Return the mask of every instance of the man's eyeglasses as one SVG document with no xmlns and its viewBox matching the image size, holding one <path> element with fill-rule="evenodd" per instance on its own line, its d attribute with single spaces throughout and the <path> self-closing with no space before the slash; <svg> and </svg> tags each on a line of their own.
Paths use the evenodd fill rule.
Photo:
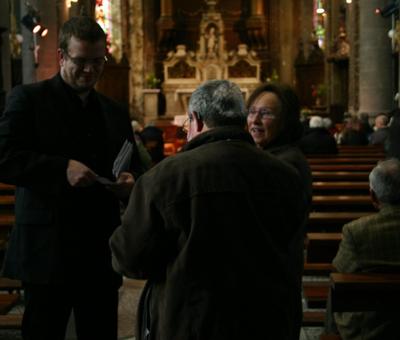
<svg viewBox="0 0 400 340">
<path fill-rule="evenodd" d="M 182 127 L 182 130 L 186 133 L 188 133 L 189 129 L 189 127 L 191 119 L 190 117 L 187 117 L 183 123 L 181 129 Z"/>
<path fill-rule="evenodd" d="M 265 108 L 261 108 L 257 109 L 253 107 L 249 109 L 248 114 L 248 115 L 253 117 L 259 114 L 260 118 L 264 120 L 272 120 L 276 118 L 276 115 L 270 112 L 269 109 Z"/>
<path fill-rule="evenodd" d="M 75 57 L 71 57 L 67 51 L 63 51 L 68 58 L 69 59 L 77 66 L 79 67 L 83 67 L 88 64 L 93 66 L 96 67 L 102 66 L 107 60 L 108 60 L 106 56 L 96 58 L 88 59 L 90 58 Z"/>
</svg>

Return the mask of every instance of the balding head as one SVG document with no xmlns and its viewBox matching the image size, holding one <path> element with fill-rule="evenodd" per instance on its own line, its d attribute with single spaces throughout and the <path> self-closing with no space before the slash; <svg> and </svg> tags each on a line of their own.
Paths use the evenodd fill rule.
<svg viewBox="0 0 400 340">
<path fill-rule="evenodd" d="M 369 176 L 370 186 L 371 190 L 374 192 L 379 203 L 384 204 L 395 205 L 400 204 L 400 162 L 397 158 L 393 158 L 378 163 L 371 172 Z"/>
<path fill-rule="evenodd" d="M 388 117 L 382 113 L 375 118 L 375 127 L 378 129 L 386 127 L 388 123 Z"/>
</svg>

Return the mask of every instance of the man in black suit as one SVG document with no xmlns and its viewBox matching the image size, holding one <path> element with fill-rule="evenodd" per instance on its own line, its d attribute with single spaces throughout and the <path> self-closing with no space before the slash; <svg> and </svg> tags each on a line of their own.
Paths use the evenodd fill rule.
<svg viewBox="0 0 400 340">
<path fill-rule="evenodd" d="M 112 101 L 95 91 L 94 87 L 102 72 L 106 58 L 106 37 L 102 29 L 93 19 L 86 17 L 76 17 L 67 21 L 61 29 L 58 50 L 60 73 L 53 78 L 34 84 L 16 87 L 9 96 L 5 110 L 0 119 L 0 181 L 16 185 L 15 226 L 12 231 L 3 269 L 3 276 L 22 280 L 25 294 L 25 309 L 22 327 L 23 339 L 64 339 L 69 316 L 73 310 L 78 339 L 117 339 L 117 324 L 118 290 L 122 282 L 121 276 L 112 271 L 108 239 L 120 222 L 120 209 L 119 200 L 128 196 L 141 169 L 128 114 Z M 112 173 L 113 163 L 126 139 L 133 143 L 132 165 L 126 172 L 122 172 L 115 178 Z M 113 184 L 104 184 L 104 178 L 108 178 Z"/>
</svg>

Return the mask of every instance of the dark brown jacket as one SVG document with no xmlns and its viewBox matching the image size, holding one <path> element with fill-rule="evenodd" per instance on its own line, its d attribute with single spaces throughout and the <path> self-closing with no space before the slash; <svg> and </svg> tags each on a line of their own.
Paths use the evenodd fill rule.
<svg viewBox="0 0 400 340">
<path fill-rule="evenodd" d="M 146 294 L 142 295 L 140 328 L 148 326 L 150 333 L 147 337 L 140 335 L 139 339 L 176 340 L 288 339 L 292 339 L 292 322 L 297 311 L 293 297 L 298 295 L 298 268 L 293 268 L 292 249 L 302 242 L 301 223 L 304 216 L 305 204 L 299 176 L 291 167 L 255 147 L 249 134 L 237 128 L 226 127 L 213 129 L 198 136 L 186 145 L 184 152 L 163 161 L 139 179 L 130 197 L 130 201 L 120 227 L 115 231 L 110 241 L 113 254 L 113 265 L 116 270 L 130 277 L 148 279 Z"/>
</svg>

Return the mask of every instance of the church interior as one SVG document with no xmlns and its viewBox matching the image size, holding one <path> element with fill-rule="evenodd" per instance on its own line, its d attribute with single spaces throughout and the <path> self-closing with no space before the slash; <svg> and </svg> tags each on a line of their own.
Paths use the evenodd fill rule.
<svg viewBox="0 0 400 340">
<path fill-rule="evenodd" d="M 303 280 L 303 324 L 301 339 L 342 339 L 338 336 L 325 337 L 327 300 L 335 287 L 338 310 L 358 310 L 364 296 L 343 278 L 332 275 L 332 261 L 342 237 L 341 228 L 345 223 L 374 212 L 369 196 L 368 174 L 377 162 L 386 158 L 384 145 L 341 145 L 338 137 L 349 119 L 363 117 L 372 127 L 376 117 L 383 114 L 390 118 L 399 108 L 399 89 L 400 75 L 399 62 L 400 38 L 399 1 L 389 0 L 110 0 L 1 0 L 0 5 L 0 113 L 4 109 L 8 92 L 17 85 L 37 82 L 51 77 L 58 72 L 57 46 L 59 28 L 69 18 L 82 14 L 94 17 L 107 34 L 107 59 L 102 76 L 96 86 L 96 90 L 115 100 L 128 111 L 133 127 L 155 126 L 162 131 L 164 156 L 174 156 L 186 142 L 182 126 L 186 118 L 190 94 L 206 80 L 227 79 L 239 85 L 245 100 L 261 83 L 278 82 L 290 85 L 299 97 L 301 108 L 301 119 L 307 122 L 313 117 L 329 118 L 338 144 L 338 153 L 330 158 L 317 154 L 307 157 L 313 176 L 313 199 L 305 242 L 305 262 Z M 22 293 L 20 283 L 0 277 L 0 339 L 18 339 Z M 0 250 L 3 254 L 13 222 L 14 187 L 0 183 Z M 133 339 L 133 328 L 130 314 L 135 315 L 135 305 L 142 286 L 139 282 L 127 282 L 123 299 L 128 299 L 121 312 L 129 325 L 121 333 L 120 339 Z M 386 286 L 379 285 L 386 278 L 381 275 L 381 280 L 370 278 L 370 288 L 375 284 L 373 294 L 389 305 L 399 300 L 393 296 L 400 293 L 400 277 L 392 277 Z"/>
</svg>

